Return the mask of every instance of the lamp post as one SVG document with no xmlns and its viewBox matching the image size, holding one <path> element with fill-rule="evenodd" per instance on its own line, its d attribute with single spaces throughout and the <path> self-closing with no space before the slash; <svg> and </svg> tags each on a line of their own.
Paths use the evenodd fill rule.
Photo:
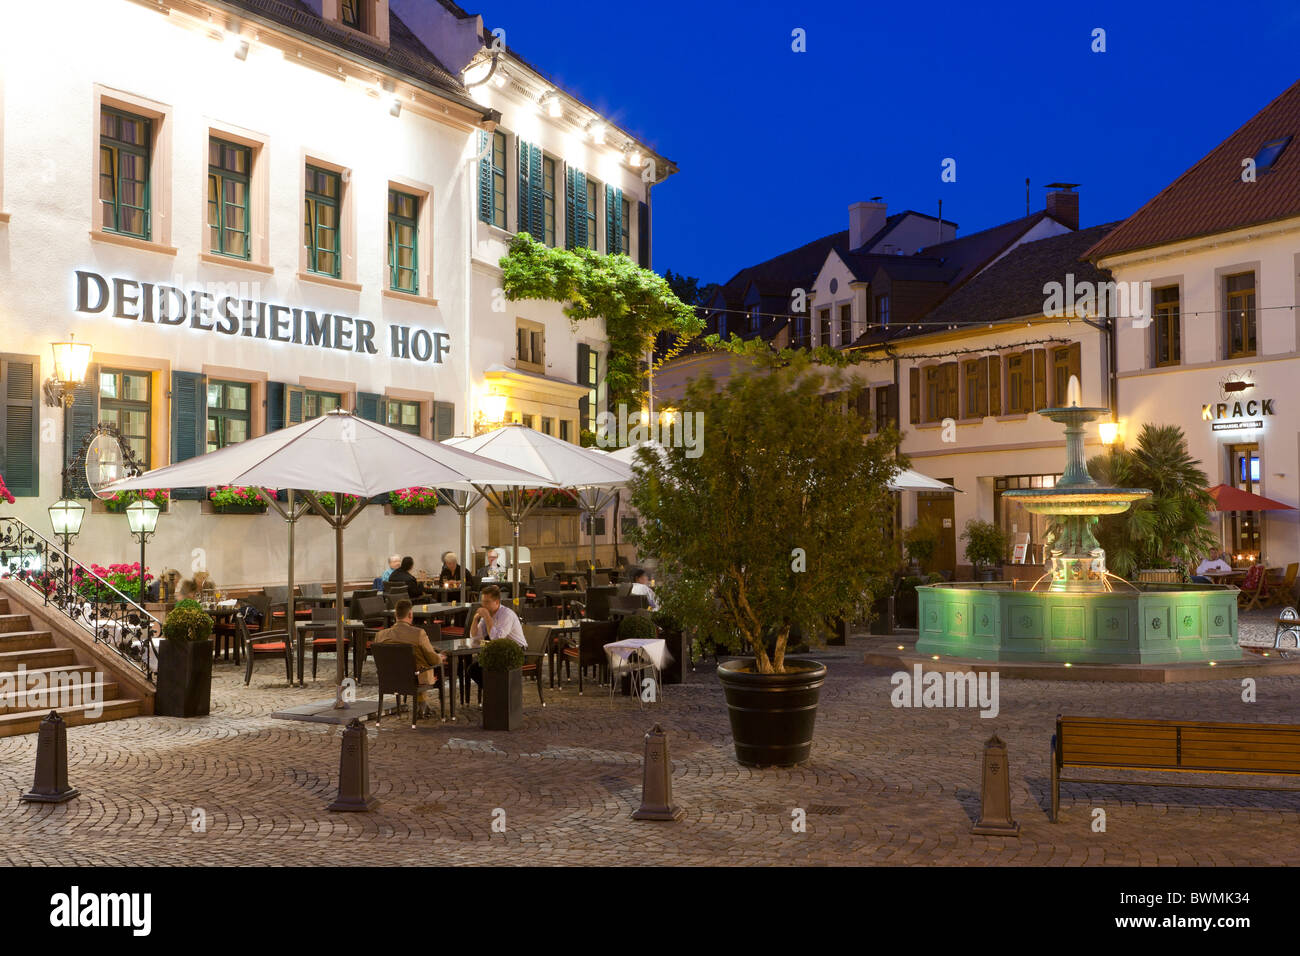
<svg viewBox="0 0 1300 956">
<path fill-rule="evenodd" d="M 125 512 L 127 516 L 130 532 L 140 541 L 140 583 L 139 602 L 142 607 L 145 602 L 145 543 L 155 532 L 159 514 L 159 507 L 150 500 L 141 498 L 126 507 Z"/>
</svg>

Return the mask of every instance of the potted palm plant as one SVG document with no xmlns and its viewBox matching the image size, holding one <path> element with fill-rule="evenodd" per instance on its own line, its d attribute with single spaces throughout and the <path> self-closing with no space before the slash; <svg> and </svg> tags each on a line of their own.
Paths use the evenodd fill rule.
<svg viewBox="0 0 1300 956">
<path fill-rule="evenodd" d="M 160 643 L 158 658 L 157 690 L 155 698 L 155 714 L 182 717 L 205 716 L 209 714 L 213 655 L 211 636 L 214 620 L 193 600 L 183 600 L 169 612 L 163 625 L 164 640 Z"/>
<path fill-rule="evenodd" d="M 690 383 L 681 413 L 702 415 L 704 448 L 667 447 L 662 456 L 642 451 L 633 467 L 631 502 L 643 520 L 629 537 L 640 553 L 657 558 L 664 583 L 658 592 L 665 612 L 694 633 L 701 646 L 753 654 L 722 662 L 717 670 L 727 700 L 737 759 L 745 765 L 794 765 L 810 755 L 819 692 L 828 670 L 821 662 L 786 657 L 796 632 L 812 646 L 821 643 L 837 619 L 850 616 L 864 593 L 881 587 L 890 569 L 889 531 L 894 500 L 887 486 L 896 468 L 895 433 L 889 430 L 864 439 L 859 422 L 821 399 L 824 391 L 848 387 L 841 373 L 813 365 L 805 355 L 783 349 L 769 372 L 740 373 L 720 388 L 707 376 Z"/>
<path fill-rule="evenodd" d="M 966 558 L 972 565 L 976 580 L 989 582 L 997 580 L 1006 554 L 1007 536 L 999 525 L 978 519 L 970 519 L 964 527 L 961 537 L 966 543 L 964 551 Z"/>
<path fill-rule="evenodd" d="M 488 642 L 479 655 L 479 663 L 483 673 L 483 692 L 482 725 L 485 730 L 514 730 L 523 725 L 523 685 L 522 668 L 524 661 L 523 650 L 517 642 L 509 638 L 500 638 Z"/>
</svg>

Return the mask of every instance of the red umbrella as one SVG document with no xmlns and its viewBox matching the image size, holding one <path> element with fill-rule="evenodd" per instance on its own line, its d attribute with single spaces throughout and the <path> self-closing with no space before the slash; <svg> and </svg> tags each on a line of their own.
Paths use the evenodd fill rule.
<svg viewBox="0 0 1300 956">
<path fill-rule="evenodd" d="M 1292 506 L 1224 484 L 1220 484 L 1208 489 L 1216 503 L 1215 510 L 1223 512 L 1286 510 L 1298 510 Z"/>
</svg>

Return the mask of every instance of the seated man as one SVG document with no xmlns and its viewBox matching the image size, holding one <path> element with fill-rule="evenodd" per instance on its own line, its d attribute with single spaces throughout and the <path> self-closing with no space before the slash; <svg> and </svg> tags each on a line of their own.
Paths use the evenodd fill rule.
<svg viewBox="0 0 1300 956">
<path fill-rule="evenodd" d="M 1228 572 L 1232 571 L 1231 565 L 1226 560 L 1227 556 L 1225 552 L 1212 550 L 1208 556 L 1197 566 L 1195 574 L 1191 580 L 1195 583 L 1212 583 L 1212 579 L 1206 575 L 1212 572 Z"/>
<path fill-rule="evenodd" d="M 379 579 L 381 583 L 380 587 L 382 588 L 382 583 L 386 583 L 394 571 L 400 567 L 402 555 L 390 555 L 388 559 L 388 566 Z"/>
<path fill-rule="evenodd" d="M 424 594 L 422 585 L 412 572 L 414 565 L 414 559 L 410 556 L 406 556 L 401 559 L 398 569 L 392 572 L 387 583 L 392 585 L 405 584 L 407 588 L 407 594 L 413 603 L 419 603 Z"/>
<path fill-rule="evenodd" d="M 415 662 L 419 672 L 418 682 L 422 686 L 437 687 L 437 676 L 434 669 L 447 663 L 446 657 L 434 649 L 425 630 L 413 624 L 412 602 L 401 598 L 394 607 L 396 622 L 393 626 L 379 631 L 374 643 L 401 643 L 413 646 Z M 432 716 L 431 710 L 426 704 L 424 692 L 417 694 L 417 704 L 423 716 Z"/>
<path fill-rule="evenodd" d="M 641 595 L 647 598 L 649 609 L 653 611 L 659 610 L 659 600 L 649 585 L 647 572 L 643 568 L 637 567 L 628 572 L 632 583 L 630 590 L 630 595 Z"/>
<path fill-rule="evenodd" d="M 515 641 L 523 648 L 527 648 L 527 641 L 519 618 L 512 608 L 501 603 L 501 589 L 493 585 L 485 585 L 480 596 L 480 607 L 476 610 L 469 628 L 469 637 L 481 640 L 492 640 L 500 638 L 509 638 Z M 482 686 L 482 670 L 476 659 L 467 672 L 472 680 Z"/>
<path fill-rule="evenodd" d="M 480 575 L 485 578 L 490 577 L 494 579 L 504 579 L 508 569 L 507 563 L 500 555 L 496 549 L 490 549 L 487 553 L 484 566 L 480 571 Z"/>
</svg>

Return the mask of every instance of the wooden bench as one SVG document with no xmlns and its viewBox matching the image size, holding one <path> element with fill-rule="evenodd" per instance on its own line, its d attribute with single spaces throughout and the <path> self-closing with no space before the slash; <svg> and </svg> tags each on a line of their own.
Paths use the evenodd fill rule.
<svg viewBox="0 0 1300 956">
<path fill-rule="evenodd" d="M 1300 788 L 1210 783 L 1184 783 L 1161 780 L 1112 780 L 1062 777 L 1064 768 L 1081 767 L 1204 773 L 1276 775 L 1300 775 L 1300 725 L 1074 717 L 1058 717 L 1051 743 L 1051 822 L 1058 822 L 1060 783 L 1069 783 L 1212 788 L 1295 792 Z"/>
</svg>

